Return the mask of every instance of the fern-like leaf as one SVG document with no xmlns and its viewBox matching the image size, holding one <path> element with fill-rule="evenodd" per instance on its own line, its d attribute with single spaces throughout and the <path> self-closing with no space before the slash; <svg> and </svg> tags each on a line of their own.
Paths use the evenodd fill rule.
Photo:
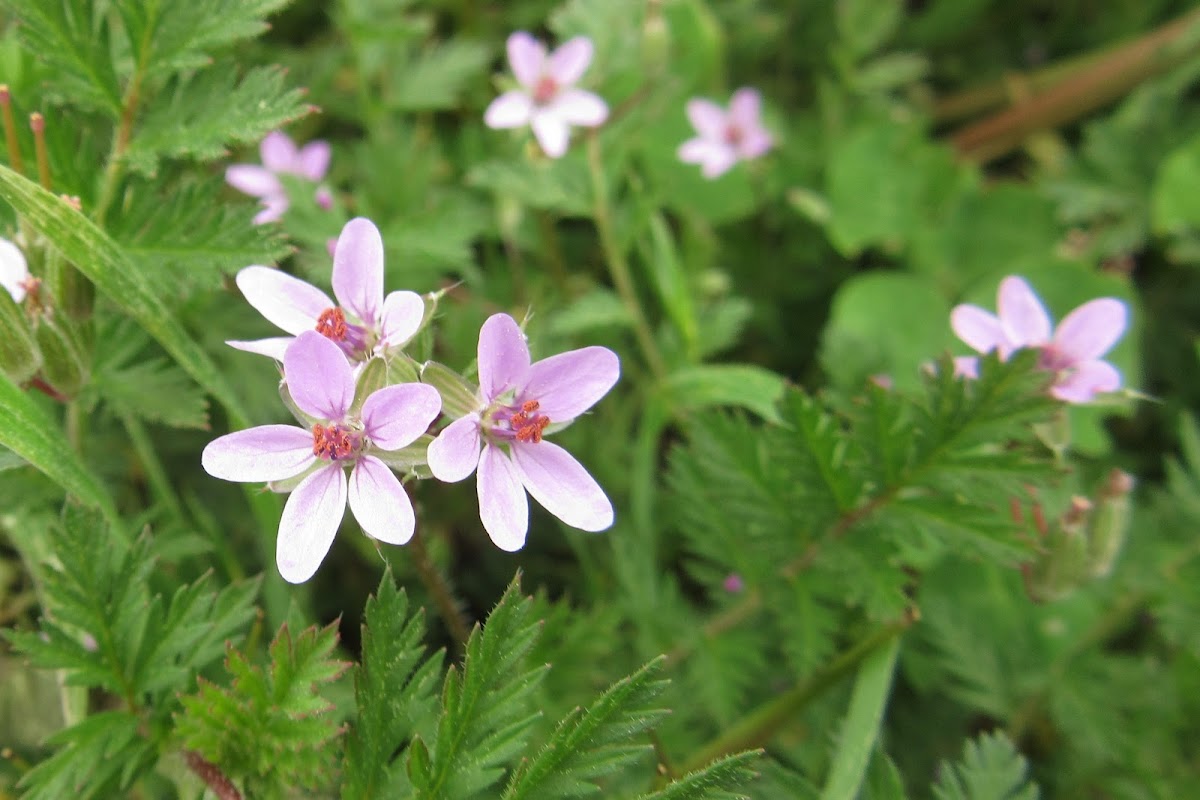
<svg viewBox="0 0 1200 800">
<path fill-rule="evenodd" d="M 951 764 L 942 763 L 941 777 L 933 788 L 937 800 L 1037 800 L 1039 793 L 1036 785 L 1029 782 L 1027 774 L 1028 766 L 1024 758 L 1001 732 L 985 735 L 966 743 L 961 761 Z"/>
</svg>

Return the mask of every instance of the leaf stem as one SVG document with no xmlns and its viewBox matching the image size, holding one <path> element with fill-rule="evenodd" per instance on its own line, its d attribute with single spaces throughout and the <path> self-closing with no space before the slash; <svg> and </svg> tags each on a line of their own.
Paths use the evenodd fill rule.
<svg viewBox="0 0 1200 800">
<path fill-rule="evenodd" d="M 409 543 L 407 549 L 412 554 L 413 562 L 419 577 L 433 600 L 440 616 L 461 650 L 465 650 L 466 644 L 470 636 L 470 629 L 464 618 L 449 582 L 430 557 L 421 533 L 417 532 Z"/>
<path fill-rule="evenodd" d="M 216 765 L 206 760 L 197 752 L 189 750 L 184 752 L 184 759 L 189 769 L 199 777 L 220 800 L 242 800 L 242 795 L 230 779 L 222 773 Z"/>
<path fill-rule="evenodd" d="M 604 176 L 598 139 L 594 133 L 587 138 L 587 154 L 594 195 L 593 215 L 609 271 L 615 287 L 633 322 L 635 335 L 645 358 L 656 378 L 663 379 L 667 373 L 666 366 L 635 290 L 631 272 L 623 251 L 617 241 L 614 231 L 606 181 Z"/>
</svg>

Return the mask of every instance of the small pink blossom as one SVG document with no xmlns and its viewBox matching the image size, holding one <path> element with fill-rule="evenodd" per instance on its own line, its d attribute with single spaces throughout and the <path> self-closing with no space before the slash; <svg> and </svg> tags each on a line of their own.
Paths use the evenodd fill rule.
<svg viewBox="0 0 1200 800">
<path fill-rule="evenodd" d="M 548 55 L 543 44 L 526 32 L 519 31 L 512 34 L 507 41 L 508 60 L 521 88 L 506 92 L 495 99 L 485 111 L 484 120 L 487 126 L 494 129 L 509 129 L 529 125 L 544 152 L 554 159 L 565 154 L 569 143 L 571 126 L 597 127 L 607 119 L 608 108 L 604 100 L 595 94 L 574 87 L 593 60 L 593 44 L 589 38 L 573 37 Z"/>
<path fill-rule="evenodd" d="M 254 218 L 255 225 L 279 220 L 289 207 L 289 200 L 280 175 L 292 175 L 318 183 L 326 176 L 331 156 L 331 147 L 326 141 L 318 140 L 309 143 L 302 148 L 298 148 L 291 138 L 280 130 L 267 135 L 260 144 L 261 165 L 235 164 L 226 169 L 226 181 L 241 192 L 260 199 L 264 207 Z M 318 187 L 315 199 L 320 206 L 324 200 L 331 204 L 332 198 L 327 187 Z"/>
<path fill-rule="evenodd" d="M 384 296 L 384 249 L 379 231 L 369 219 L 355 218 L 345 225 L 334 246 L 332 284 L 338 302 L 334 303 L 323 291 L 302 280 L 275 269 L 263 266 L 249 266 L 239 271 L 236 281 L 245 298 L 268 320 L 293 336 L 247 341 L 227 341 L 235 348 L 273 357 L 280 362 L 293 337 L 307 330 L 315 330 L 338 344 L 351 360 L 362 361 L 389 348 L 402 345 L 418 332 L 423 321 L 425 306 L 421 296 L 412 291 L 394 291 Z"/>
<path fill-rule="evenodd" d="M 580 463 L 564 449 L 542 438 L 548 426 L 568 423 L 598 402 L 619 379 L 619 359 L 609 348 L 593 346 L 558 354 L 532 364 L 524 335 L 512 316 L 496 313 L 483 324 L 478 345 L 480 396 L 478 410 L 449 424 L 428 447 L 428 464 L 437 479 L 453 483 L 467 478 L 478 468 L 477 488 L 481 519 L 492 541 L 502 550 L 513 552 L 524 546 L 528 527 L 528 493 L 552 514 L 571 527 L 593 532 L 605 530 L 613 524 L 613 507 L 602 489 Z"/>
<path fill-rule="evenodd" d="M 735 572 L 728 575 L 724 580 L 722 584 L 724 590 L 729 593 L 734 594 L 741 593 L 745 588 L 745 583 L 741 576 Z"/>
<path fill-rule="evenodd" d="M 365 533 L 380 541 L 398 545 L 406 544 L 416 530 L 412 504 L 399 480 L 374 453 L 402 449 L 422 435 L 440 412 L 441 397 L 433 386 L 413 383 L 388 386 L 369 394 L 358 413 L 350 413 L 355 394 L 354 375 L 341 350 L 332 341 L 310 330 L 298 336 L 284 354 L 284 365 L 291 397 L 300 410 L 317 420 L 310 430 L 291 425 L 266 425 L 228 434 L 208 443 L 202 454 L 202 466 L 211 476 L 237 482 L 273 482 L 308 473 L 292 492 L 283 510 L 277 542 L 277 565 L 282 576 L 292 584 L 307 581 L 323 561 L 340 526 L 347 503 Z"/>
<path fill-rule="evenodd" d="M 26 260 L 22 252 L 15 244 L 8 240 L 0 238 L 0 286 L 8 292 L 16 303 L 22 303 L 35 279 L 30 274 Z"/>
<path fill-rule="evenodd" d="M 678 150 L 678 157 L 685 163 L 701 165 L 701 171 L 704 177 L 712 179 L 724 174 L 739 161 L 754 159 L 764 154 L 772 147 L 773 139 L 761 122 L 761 97 L 755 89 L 741 88 L 733 94 L 728 111 L 708 99 L 691 99 L 686 106 L 686 114 L 699 135 L 683 143 Z"/>
<path fill-rule="evenodd" d="M 985 354 L 995 350 L 1004 361 L 1016 350 L 1034 348 L 1040 351 L 1039 367 L 1057 375 L 1050 394 L 1070 404 L 1090 402 L 1097 393 L 1116 391 L 1121 385 L 1121 375 L 1113 365 L 1101 359 L 1122 336 L 1127 326 L 1127 310 L 1125 304 L 1115 298 L 1101 298 L 1090 301 L 1070 312 L 1055 329 L 1047 310 L 1027 282 L 1018 276 L 1008 276 L 1001 282 L 998 294 L 998 316 L 974 305 L 962 304 L 951 310 L 951 325 L 956 335 L 977 352 Z M 955 373 L 974 379 L 978 374 L 978 358 L 959 357 L 955 359 Z"/>
</svg>

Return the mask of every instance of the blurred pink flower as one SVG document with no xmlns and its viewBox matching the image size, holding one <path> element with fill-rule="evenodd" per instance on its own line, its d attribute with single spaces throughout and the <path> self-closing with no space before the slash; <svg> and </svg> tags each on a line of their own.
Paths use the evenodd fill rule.
<svg viewBox="0 0 1200 800">
<path fill-rule="evenodd" d="M 22 252 L 15 244 L 8 240 L 0 238 L 0 286 L 8 292 L 16 303 L 20 303 L 24 300 L 33 280 L 27 266 L 27 262 Z"/>
<path fill-rule="evenodd" d="M 235 164 L 226 169 L 226 181 L 241 192 L 260 199 L 264 207 L 254 218 L 254 224 L 262 224 L 280 219 L 290 205 L 285 187 L 278 176 L 285 174 L 297 176 L 315 182 L 320 182 L 327 172 L 331 155 L 330 144 L 318 139 L 300 148 L 284 132 L 276 131 L 267 135 L 260 144 L 261 165 Z M 323 196 L 331 201 L 328 188 L 317 188 L 316 201 L 321 205 Z"/>
<path fill-rule="evenodd" d="M 1101 359 L 1122 336 L 1127 326 L 1127 310 L 1125 304 L 1115 298 L 1102 298 L 1089 301 L 1069 313 L 1055 329 L 1047 311 L 1028 283 L 1018 276 L 1008 276 L 1001 282 L 998 294 L 998 316 L 969 303 L 956 306 L 951 312 L 951 326 L 958 337 L 978 352 L 985 354 L 995 350 L 1003 361 L 1016 351 L 1026 347 L 1040 350 L 1039 367 L 1057 374 L 1050 394 L 1061 400 L 1071 403 L 1089 403 L 1097 393 L 1114 391 L 1121 386 L 1121 375 L 1115 367 Z M 974 379 L 978 374 L 978 359 L 974 357 L 955 358 L 955 373 Z"/>
<path fill-rule="evenodd" d="M 532 364 L 524 335 L 512 316 L 496 313 L 483 324 L 478 342 L 478 365 L 481 397 L 478 410 L 453 422 L 443 430 L 428 448 L 428 464 L 435 478 L 449 482 L 463 481 L 478 468 L 477 488 L 481 519 L 492 541 L 502 550 L 513 552 L 524 546 L 528 527 L 527 492 L 553 515 L 572 527 L 593 532 L 605 530 L 613 524 L 613 507 L 602 489 L 580 463 L 562 448 L 542 439 L 548 425 L 568 423 L 598 402 L 619 379 L 619 358 L 608 348 L 593 346 L 558 354 Z"/>
<path fill-rule="evenodd" d="M 773 144 L 773 138 L 760 122 L 761 99 L 757 90 L 742 87 L 733 94 L 728 111 L 708 99 L 691 99 L 686 106 L 686 114 L 699 135 L 683 143 L 678 150 L 678 157 L 685 163 L 700 165 L 703 176 L 712 179 L 724 174 L 739 161 L 757 158 L 767 152 Z"/>
<path fill-rule="evenodd" d="M 301 583 L 311 578 L 328 552 L 343 517 L 347 503 L 365 533 L 378 540 L 401 546 L 410 540 L 416 526 L 412 504 L 399 480 L 373 452 L 400 450 L 420 437 L 441 411 L 441 398 L 434 387 L 416 383 L 387 386 L 368 395 L 358 414 L 350 413 L 356 390 L 353 373 L 341 350 L 330 340 L 309 330 L 296 337 L 283 358 L 290 395 L 299 409 L 319 421 L 310 430 L 291 425 L 266 425 L 228 434 L 208 443 L 202 454 L 202 466 L 213 477 L 236 482 L 270 482 L 292 478 L 312 470 L 291 493 L 281 517 L 277 547 L 277 567 L 288 582 Z"/>
<path fill-rule="evenodd" d="M 730 573 L 723 581 L 722 586 L 726 592 L 735 594 L 743 591 L 745 587 L 744 581 L 738 573 Z"/>
<path fill-rule="evenodd" d="M 593 93 L 574 87 L 590 65 L 593 57 L 593 43 L 585 37 L 572 38 L 547 55 L 544 45 L 526 32 L 519 31 L 512 34 L 507 41 L 508 58 L 514 75 L 522 88 L 508 91 L 493 100 L 485 111 L 484 120 L 487 126 L 494 129 L 518 128 L 529 125 L 544 152 L 553 159 L 564 155 L 568 146 L 571 126 L 599 127 L 608 117 L 608 108 L 603 99 Z"/>
<path fill-rule="evenodd" d="M 338 344 L 351 360 L 360 361 L 386 349 L 404 344 L 419 330 L 424 318 L 424 300 L 413 291 L 394 291 L 384 296 L 384 250 L 381 236 L 375 225 L 367 218 L 354 218 L 345 225 L 334 246 L 332 284 L 338 303 L 334 303 L 321 289 L 279 270 L 263 266 L 250 266 L 239 270 L 236 281 L 245 298 L 268 320 L 293 336 L 248 341 L 226 341 L 230 345 L 241 350 L 270 356 L 280 361 L 294 336 L 309 330 L 315 330 Z"/>
</svg>

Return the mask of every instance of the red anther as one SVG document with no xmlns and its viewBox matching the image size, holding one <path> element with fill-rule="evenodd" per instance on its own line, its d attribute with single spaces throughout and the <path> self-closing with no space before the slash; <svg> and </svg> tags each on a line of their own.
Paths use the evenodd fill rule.
<svg viewBox="0 0 1200 800">
<path fill-rule="evenodd" d="M 527 414 L 536 411 L 540 408 L 540 403 L 536 400 L 527 400 L 522 405 L 522 411 Z"/>
<path fill-rule="evenodd" d="M 726 129 L 724 138 L 727 144 L 736 147 L 741 143 L 744 137 L 742 129 L 736 125 L 729 125 Z"/>
<path fill-rule="evenodd" d="M 336 341 L 345 341 L 348 329 L 344 313 L 340 308 L 335 307 L 324 310 L 320 315 L 315 326 L 316 331 L 327 338 Z"/>
<path fill-rule="evenodd" d="M 533 92 L 533 101 L 539 105 L 548 103 L 554 98 L 558 91 L 559 87 L 556 81 L 552 77 L 544 76 L 538 80 Z"/>
<path fill-rule="evenodd" d="M 318 457 L 333 461 L 347 458 L 354 454 L 355 442 L 347 430 L 338 425 L 324 427 L 320 425 L 314 425 L 312 429 L 313 437 L 313 454 Z"/>
</svg>

